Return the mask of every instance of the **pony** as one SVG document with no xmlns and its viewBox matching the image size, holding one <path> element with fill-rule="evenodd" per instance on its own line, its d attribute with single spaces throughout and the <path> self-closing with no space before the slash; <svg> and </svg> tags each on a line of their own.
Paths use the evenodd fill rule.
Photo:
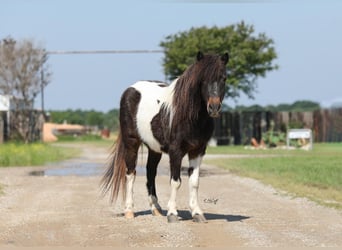
<svg viewBox="0 0 342 250">
<path fill-rule="evenodd" d="M 177 192 L 181 185 L 181 165 L 183 157 L 187 154 L 189 161 L 188 175 L 189 179 L 189 207 L 194 222 L 206 222 L 206 219 L 199 205 L 198 199 L 199 173 L 201 162 L 206 150 L 207 144 L 212 135 L 214 127 L 213 118 L 219 117 L 225 92 L 225 85 L 227 74 L 226 64 L 229 60 L 228 52 L 222 55 L 210 54 L 205 54 L 198 52 L 194 63 L 187 68 L 183 73 L 169 85 L 158 81 L 139 81 L 129 87 L 123 92 L 120 102 L 120 130 L 116 143 L 110 156 L 108 165 L 102 178 L 102 188 L 104 195 L 110 190 L 110 198 L 112 202 L 116 200 L 120 189 L 125 201 L 125 218 L 134 218 L 133 186 L 135 181 L 138 150 L 142 143 L 146 145 L 148 149 L 147 166 L 147 189 L 152 215 L 162 215 L 156 192 L 155 179 L 159 162 L 163 153 L 169 154 L 171 192 L 168 204 L 167 218 L 168 222 L 178 222 L 178 215 L 176 202 Z"/>
</svg>

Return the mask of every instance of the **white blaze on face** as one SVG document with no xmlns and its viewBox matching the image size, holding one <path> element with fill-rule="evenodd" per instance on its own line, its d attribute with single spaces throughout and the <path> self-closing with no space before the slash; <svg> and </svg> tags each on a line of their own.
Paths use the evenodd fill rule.
<svg viewBox="0 0 342 250">
<path fill-rule="evenodd" d="M 160 108 L 163 103 L 169 108 L 171 108 L 173 91 L 175 81 L 170 85 L 166 87 L 159 87 L 160 83 L 156 82 L 142 81 L 138 81 L 134 85 L 130 86 L 134 88 L 141 94 L 141 99 L 138 107 L 137 114 L 137 124 L 138 132 L 143 141 L 153 150 L 156 152 L 161 152 L 161 146 L 158 141 L 154 137 L 151 128 L 151 122 L 154 116 L 157 115 L 160 110 Z"/>
<path fill-rule="evenodd" d="M 218 96 L 218 83 L 216 81 L 211 85 L 209 83 L 208 87 L 210 97 L 211 96 Z"/>
</svg>

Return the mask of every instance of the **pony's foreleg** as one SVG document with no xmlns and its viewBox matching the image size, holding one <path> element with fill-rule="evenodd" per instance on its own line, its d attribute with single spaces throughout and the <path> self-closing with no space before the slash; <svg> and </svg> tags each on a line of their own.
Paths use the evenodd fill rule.
<svg viewBox="0 0 342 250">
<path fill-rule="evenodd" d="M 177 192 L 181 185 L 181 181 L 180 174 L 181 165 L 182 157 L 175 157 L 170 152 L 170 156 L 171 176 L 171 182 L 170 180 L 171 187 L 171 191 L 170 198 L 168 204 L 168 209 L 167 216 L 168 222 L 178 222 L 178 215 L 176 201 Z"/>
<path fill-rule="evenodd" d="M 181 185 L 181 181 L 179 177 L 176 181 L 172 177 L 171 179 L 171 193 L 170 198 L 168 204 L 168 209 L 167 216 L 168 222 L 177 222 L 178 220 L 178 215 L 176 201 L 177 192 Z"/>
<path fill-rule="evenodd" d="M 136 174 L 135 170 L 133 173 L 127 174 L 126 175 L 126 193 L 125 198 L 126 196 L 125 203 L 125 217 L 129 219 L 134 218 L 134 214 L 133 210 L 134 206 L 133 195 L 133 187 L 135 179 Z"/>
<path fill-rule="evenodd" d="M 193 219 L 196 222 L 206 222 L 206 220 L 200 207 L 199 208 L 198 199 L 199 178 L 199 171 L 203 156 L 197 156 L 197 157 L 190 159 L 189 157 L 189 168 L 188 172 L 189 176 L 189 205 Z"/>
</svg>

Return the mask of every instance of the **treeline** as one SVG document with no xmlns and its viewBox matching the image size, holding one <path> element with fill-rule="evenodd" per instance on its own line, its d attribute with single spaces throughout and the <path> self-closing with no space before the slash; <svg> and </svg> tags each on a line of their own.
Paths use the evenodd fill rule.
<svg viewBox="0 0 342 250">
<path fill-rule="evenodd" d="M 291 104 L 280 104 L 275 106 L 273 105 L 262 106 L 258 105 L 254 105 L 248 106 L 238 105 L 233 109 L 227 106 L 226 105 L 225 110 L 230 111 L 244 112 L 253 111 L 253 112 L 258 111 L 283 112 L 281 111 L 294 112 L 301 112 L 318 110 L 321 108 L 319 103 L 307 100 L 300 100 L 302 101 L 297 101 Z"/>
<path fill-rule="evenodd" d="M 96 126 L 100 129 L 107 128 L 113 131 L 117 130 L 119 122 L 118 121 L 119 113 L 119 109 L 113 109 L 105 113 L 103 112 L 92 110 L 83 110 L 79 109 L 75 110 L 67 109 L 69 110 L 61 111 L 51 110 L 47 112 L 49 117 L 49 121 L 55 123 L 60 123 L 77 124 L 87 126 Z"/>
</svg>

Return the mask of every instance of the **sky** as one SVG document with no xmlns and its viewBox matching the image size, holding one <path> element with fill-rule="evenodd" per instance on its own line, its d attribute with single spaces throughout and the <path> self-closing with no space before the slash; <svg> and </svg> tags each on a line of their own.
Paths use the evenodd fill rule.
<svg viewBox="0 0 342 250">
<path fill-rule="evenodd" d="M 0 0 L 0 40 L 9 36 L 17 40 L 31 39 L 44 47 L 47 51 L 67 50 L 160 50 L 159 44 L 169 35 L 188 30 L 193 27 L 212 26 L 224 27 L 241 21 L 254 26 L 256 33 L 264 33 L 273 40 L 278 57 L 275 63 L 279 65 L 279 69 L 268 73 L 265 77 L 257 79 L 257 91 L 254 99 L 250 99 L 242 94 L 237 100 L 226 99 L 225 103 L 231 106 L 242 105 L 277 105 L 283 103 L 290 104 L 299 100 L 309 100 L 318 102 L 326 108 L 337 102 L 342 103 L 342 1 L 338 0 L 216 0 L 212 1 L 198 0 L 187 1 L 183 0 L 124 0 L 120 1 L 110 0 Z M 48 63 L 53 75 L 51 81 L 44 91 L 44 104 L 46 110 L 61 110 L 72 109 L 95 110 L 105 112 L 119 107 L 120 97 L 124 90 L 138 80 L 165 80 L 162 64 L 163 53 L 154 54 L 107 54 L 49 55 Z M 39 95 L 35 103 L 37 108 L 41 108 L 41 99 Z"/>
</svg>

